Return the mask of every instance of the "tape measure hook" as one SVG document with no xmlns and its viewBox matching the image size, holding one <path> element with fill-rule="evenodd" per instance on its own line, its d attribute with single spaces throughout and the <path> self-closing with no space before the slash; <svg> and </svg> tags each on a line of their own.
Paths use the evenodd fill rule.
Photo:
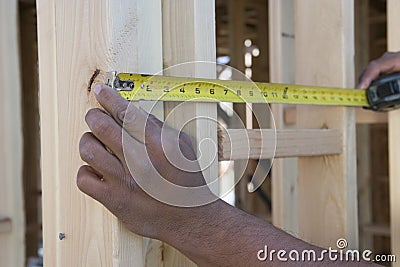
<svg viewBox="0 0 400 267">
<path fill-rule="evenodd" d="M 115 71 L 109 71 L 111 72 L 106 72 L 104 77 L 105 81 L 105 84 L 110 87 L 115 88 L 114 83 L 117 77 L 117 72 Z"/>
<path fill-rule="evenodd" d="M 130 80 L 121 80 L 118 76 L 116 71 L 110 71 L 112 72 L 107 72 L 105 75 L 105 80 L 107 85 L 111 87 L 117 91 L 132 91 L 134 87 L 134 81 Z"/>
</svg>

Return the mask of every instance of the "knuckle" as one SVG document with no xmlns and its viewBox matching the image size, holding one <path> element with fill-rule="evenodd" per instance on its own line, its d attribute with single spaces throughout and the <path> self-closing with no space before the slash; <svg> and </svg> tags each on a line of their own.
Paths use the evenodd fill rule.
<svg viewBox="0 0 400 267">
<path fill-rule="evenodd" d="M 126 184 L 127 189 L 131 192 L 133 192 L 137 190 L 137 186 L 135 181 L 131 176 L 130 178 L 129 176 L 125 178 Z"/>
<path fill-rule="evenodd" d="M 96 120 L 95 120 L 91 123 L 91 127 L 94 132 L 103 132 L 108 131 L 109 127 L 109 126 L 106 120 L 102 120 L 98 119 Z"/>
<path fill-rule="evenodd" d="M 138 116 L 136 112 L 134 112 L 130 111 L 130 112 L 127 113 L 129 114 L 126 114 L 124 119 L 128 121 L 126 122 L 133 123 L 134 123 L 138 121 Z"/>
</svg>

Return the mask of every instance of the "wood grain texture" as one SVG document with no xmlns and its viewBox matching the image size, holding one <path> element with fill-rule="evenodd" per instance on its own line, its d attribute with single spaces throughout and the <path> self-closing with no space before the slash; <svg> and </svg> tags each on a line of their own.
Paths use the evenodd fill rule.
<svg viewBox="0 0 400 267">
<path fill-rule="evenodd" d="M 163 0 L 162 10 L 163 12 L 163 50 L 164 68 L 169 68 L 177 64 L 196 61 L 204 61 L 215 62 L 216 58 L 215 29 L 215 4 L 214 0 L 176 0 L 172 1 L 168 0 Z M 203 175 L 207 181 L 215 180 L 218 176 L 217 143 L 217 126 L 215 122 L 217 117 L 217 107 L 215 103 L 186 103 L 178 107 L 179 103 L 170 102 L 164 103 L 166 120 L 169 125 L 178 129 L 182 129 L 190 135 L 196 148 L 198 155 L 200 155 L 199 143 L 206 138 L 214 142 L 214 146 L 209 143 L 201 147 L 201 153 L 202 157 L 199 160 L 201 167 L 209 166 L 203 170 Z M 181 68 L 165 69 L 164 75 L 175 75 L 183 77 L 215 78 L 216 72 L 215 67 L 212 63 L 207 65 L 201 64 L 191 64 Z M 164 245 L 164 266 L 194 266 L 192 262 L 170 246 Z M 194 118 L 198 118 L 189 124 L 183 127 L 186 121 Z M 213 192 L 218 193 L 218 188 L 211 188 Z M 207 120 L 203 119 L 198 119 L 199 117 L 208 118 Z"/>
<path fill-rule="evenodd" d="M 343 151 L 341 155 L 299 159 L 298 165 L 299 201 L 299 236 L 303 239 L 317 245 L 335 247 L 336 241 L 340 238 L 346 238 L 350 248 L 356 248 L 358 244 L 357 197 L 355 135 L 355 127 L 354 110 L 350 108 L 333 107 L 329 108 L 321 107 L 297 106 L 297 128 L 322 128 L 337 129 L 342 132 L 342 143 Z M 354 2 L 350 0 L 339 0 L 335 1 L 325 0 L 316 1 L 312 0 L 295 1 L 295 17 L 296 25 L 295 29 L 296 59 L 296 83 L 321 86 L 354 87 Z"/>
<path fill-rule="evenodd" d="M 142 10 L 147 4 L 145 0 L 127 1 L 113 1 L 109 0 L 93 1 L 76 0 L 72 1 L 39 0 L 37 4 L 38 13 L 41 127 L 42 151 L 43 215 L 45 266 L 144 266 L 142 238 L 132 234 L 113 216 L 98 203 L 81 193 L 76 186 L 76 172 L 82 163 L 78 153 L 78 143 L 81 135 L 88 129 L 84 121 L 85 114 L 88 109 L 96 106 L 93 93 L 88 91 L 88 81 L 97 67 L 103 72 L 112 70 L 136 72 L 142 71 L 141 67 L 151 64 L 153 58 L 161 57 L 161 49 L 159 37 L 162 25 L 150 17 L 141 15 Z M 58 240 L 58 233 L 65 233 L 65 239 Z M 103 82 L 101 75 L 94 82 Z"/>
<path fill-rule="evenodd" d="M 390 199 L 390 206 L 391 212 L 390 216 L 391 220 L 391 253 L 395 255 L 399 258 L 400 256 L 400 196 L 399 192 L 400 184 L 400 168 L 399 164 L 400 156 L 400 142 L 399 138 L 400 134 L 400 110 L 389 112 L 389 153 Z M 400 30 L 398 26 L 400 22 L 399 14 L 400 10 L 400 0 L 388 0 L 387 4 L 388 20 L 388 51 L 400 51 Z M 400 266 L 400 262 L 398 259 L 397 262 L 392 264 L 396 267 Z"/>
<path fill-rule="evenodd" d="M 381 112 L 377 112 L 358 108 L 355 111 L 355 116 L 356 124 L 386 124 L 388 121 L 388 113 Z M 289 106 L 284 109 L 284 119 L 285 123 L 291 125 L 296 124 L 296 107 Z"/>
<path fill-rule="evenodd" d="M 11 221 L 2 222 L 5 232 L 0 233 L 0 266 L 11 266 L 22 267 L 25 263 L 24 236 L 25 231 L 24 222 L 22 174 L 22 146 L 21 97 L 20 68 L 18 50 L 18 27 L 17 0 L 6 0 L 0 2 L 0 35 L 2 39 L 0 43 L 0 80 L 3 82 L 0 90 L 1 95 L 0 106 L 0 123 L 1 127 L 0 136 L 0 145 L 1 149 L 0 162 L 0 216 L 8 217 Z"/>
<path fill-rule="evenodd" d="M 295 78 L 294 71 L 295 66 L 294 27 L 294 0 L 281 0 L 279 1 L 269 1 L 270 55 L 270 82 L 283 83 L 293 83 Z M 298 228 L 297 201 L 297 158 L 275 159 L 272 166 L 271 176 L 272 182 L 272 221 L 274 225 L 297 236 Z M 282 129 L 292 127 L 286 123 L 284 111 L 286 110 L 284 105 L 273 104 L 271 107 L 276 129 Z"/>
<path fill-rule="evenodd" d="M 313 156 L 340 154 L 342 151 L 342 138 L 341 133 L 337 130 L 321 130 L 317 129 L 309 130 L 278 130 L 262 129 L 244 130 L 246 129 L 229 129 L 224 132 L 220 138 L 219 149 L 220 160 L 255 159 L 266 159 L 292 157 Z"/>
</svg>

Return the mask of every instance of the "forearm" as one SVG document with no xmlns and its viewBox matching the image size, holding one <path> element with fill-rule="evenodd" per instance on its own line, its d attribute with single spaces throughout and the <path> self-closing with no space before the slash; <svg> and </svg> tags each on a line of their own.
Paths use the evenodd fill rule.
<svg viewBox="0 0 400 267">
<path fill-rule="evenodd" d="M 189 216 L 191 223 L 186 224 L 175 231 L 169 231 L 169 234 L 165 236 L 165 241 L 175 247 L 201 266 L 249 266 L 266 265 L 266 262 L 262 262 L 257 259 L 257 252 L 268 245 L 269 249 L 273 249 L 277 251 L 281 249 L 294 248 L 298 248 L 305 245 L 305 243 L 285 233 L 266 222 L 229 205 L 222 201 L 217 201 L 213 203 L 202 207 L 187 209 L 186 212 L 190 212 Z M 280 262 L 274 262 L 277 266 Z"/>
<path fill-rule="evenodd" d="M 340 264 L 351 266 L 355 262 L 342 262 L 330 260 L 328 253 L 322 253 L 323 249 L 309 244 L 292 236 L 273 226 L 269 223 L 265 221 L 248 214 L 221 201 L 218 201 L 206 206 L 188 209 L 185 211 L 192 213 L 189 216 L 191 223 L 187 223 L 175 231 L 170 231 L 165 237 L 165 241 L 175 247 L 201 266 L 298 266 L 300 262 L 303 265 L 313 265 L 336 266 Z M 302 251 L 315 251 L 315 260 L 306 261 L 302 261 Z M 268 249 L 268 257 L 263 261 L 259 260 L 257 255 L 260 250 L 264 250 L 266 245 Z M 296 261 L 291 261 L 288 253 L 293 250 L 300 252 L 300 260 Z M 283 257 L 287 259 L 287 261 L 278 260 L 278 250 L 283 250 L 287 252 Z M 260 256 L 265 257 L 264 251 Z M 364 263 L 358 262 L 359 266 Z"/>
</svg>

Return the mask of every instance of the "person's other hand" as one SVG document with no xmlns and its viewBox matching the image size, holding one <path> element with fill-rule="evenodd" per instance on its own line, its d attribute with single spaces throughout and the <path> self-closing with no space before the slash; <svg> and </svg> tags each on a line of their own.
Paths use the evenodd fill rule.
<svg viewBox="0 0 400 267">
<path fill-rule="evenodd" d="M 138 185 L 137 181 L 157 181 L 160 177 L 172 183 L 186 187 L 194 187 L 204 185 L 205 181 L 201 171 L 184 170 L 178 166 L 180 162 L 188 162 L 185 167 L 195 170 L 199 168 L 189 135 L 183 133 L 164 126 L 162 122 L 133 105 L 128 106 L 129 102 L 120 97 L 113 89 L 104 85 L 96 85 L 94 91 L 97 99 L 107 112 L 97 109 L 90 109 L 85 118 L 91 132 L 85 133 L 80 140 L 79 148 L 81 159 L 88 164 L 81 167 L 77 175 L 77 186 L 82 191 L 100 202 L 126 224 L 128 229 L 138 234 L 154 238 L 165 239 L 166 233 L 173 234 L 182 227 L 193 225 L 189 220 L 198 218 L 198 220 L 207 219 L 203 214 L 194 214 L 191 209 L 177 207 L 163 203 L 150 196 Z M 171 159 L 176 162 L 178 164 L 172 164 Z"/>
<path fill-rule="evenodd" d="M 388 52 L 379 58 L 370 62 L 369 64 L 360 76 L 358 88 L 364 89 L 368 88 L 372 81 L 376 80 L 379 76 L 399 72 L 400 72 L 400 52 Z"/>
</svg>

